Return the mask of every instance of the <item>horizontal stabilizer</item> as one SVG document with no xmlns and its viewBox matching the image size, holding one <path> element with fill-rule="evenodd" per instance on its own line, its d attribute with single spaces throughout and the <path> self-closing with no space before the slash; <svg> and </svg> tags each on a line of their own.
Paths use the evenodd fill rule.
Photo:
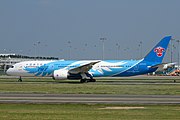
<svg viewBox="0 0 180 120">
<path fill-rule="evenodd" d="M 166 65 L 168 63 L 160 63 L 162 64 L 153 65 L 155 66 L 150 66 L 150 68 L 163 68 L 165 64 Z"/>
<path fill-rule="evenodd" d="M 157 68 L 166 69 L 174 66 L 175 65 L 177 64 L 175 63 L 160 63 L 162 64 L 153 65 L 155 66 L 150 66 L 150 68 Z"/>
</svg>

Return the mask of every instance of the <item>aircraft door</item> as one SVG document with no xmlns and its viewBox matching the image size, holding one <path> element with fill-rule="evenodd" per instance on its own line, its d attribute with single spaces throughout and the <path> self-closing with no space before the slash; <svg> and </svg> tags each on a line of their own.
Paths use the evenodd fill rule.
<svg viewBox="0 0 180 120">
<path fill-rule="evenodd" d="M 17 66 L 18 71 L 22 71 L 23 69 L 23 65 L 21 64 Z"/>
</svg>

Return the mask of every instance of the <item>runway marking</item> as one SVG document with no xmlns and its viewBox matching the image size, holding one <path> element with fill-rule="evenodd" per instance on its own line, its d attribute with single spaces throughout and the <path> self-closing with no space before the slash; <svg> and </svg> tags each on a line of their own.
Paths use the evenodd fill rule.
<svg viewBox="0 0 180 120">
<path fill-rule="evenodd" d="M 112 110 L 126 110 L 139 109 L 145 109 L 145 107 L 107 107 L 103 108 L 99 108 L 99 109 Z"/>
</svg>

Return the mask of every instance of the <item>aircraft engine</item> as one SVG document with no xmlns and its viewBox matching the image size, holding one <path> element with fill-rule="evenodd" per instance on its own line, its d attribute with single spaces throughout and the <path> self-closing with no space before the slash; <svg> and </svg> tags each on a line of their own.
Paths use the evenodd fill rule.
<svg viewBox="0 0 180 120">
<path fill-rule="evenodd" d="M 53 79 L 57 80 L 61 80 L 68 79 L 68 75 L 69 75 L 67 70 L 55 70 L 53 74 Z"/>
</svg>

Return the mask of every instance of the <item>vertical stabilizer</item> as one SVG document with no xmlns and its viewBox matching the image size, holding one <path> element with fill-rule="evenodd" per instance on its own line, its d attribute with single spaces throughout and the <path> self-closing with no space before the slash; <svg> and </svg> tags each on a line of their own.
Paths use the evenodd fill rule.
<svg viewBox="0 0 180 120">
<path fill-rule="evenodd" d="M 171 40 L 171 36 L 167 36 L 163 38 L 150 52 L 146 55 L 144 59 L 145 61 L 154 62 L 161 63 L 163 59 L 165 54 L 170 40 Z"/>
</svg>

